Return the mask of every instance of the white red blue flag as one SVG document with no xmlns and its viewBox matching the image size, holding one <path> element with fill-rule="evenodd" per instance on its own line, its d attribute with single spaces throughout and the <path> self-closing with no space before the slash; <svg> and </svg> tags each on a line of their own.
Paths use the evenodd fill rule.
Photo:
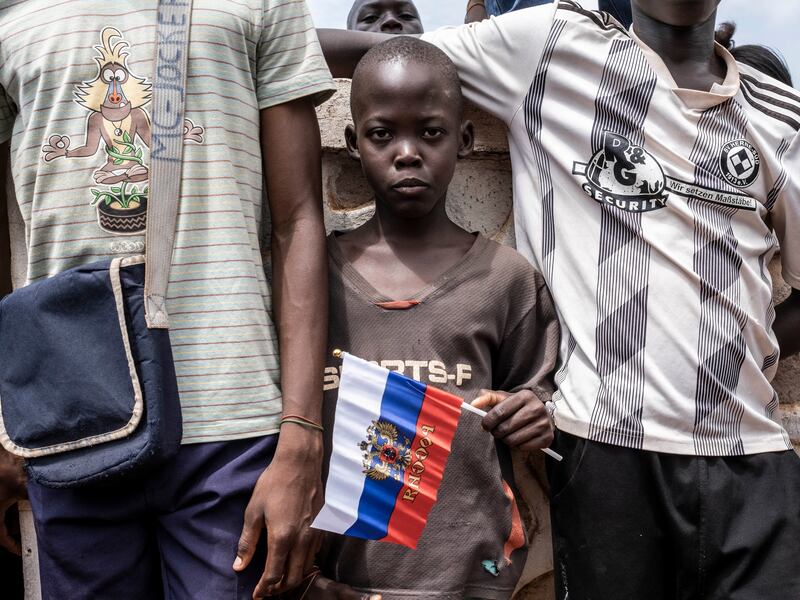
<svg viewBox="0 0 800 600">
<path fill-rule="evenodd" d="M 345 353 L 332 438 L 332 453 L 325 495 L 326 503 L 312 525 L 316 528 L 356 537 L 395 543 L 415 548 L 425 526 L 428 515 L 435 502 L 461 412 L 463 399 Z"/>
</svg>

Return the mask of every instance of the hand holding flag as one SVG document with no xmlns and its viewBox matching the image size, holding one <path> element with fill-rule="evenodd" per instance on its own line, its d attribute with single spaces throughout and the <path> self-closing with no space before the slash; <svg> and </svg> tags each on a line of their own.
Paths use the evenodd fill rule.
<svg viewBox="0 0 800 600">
<path fill-rule="evenodd" d="M 553 427 L 545 403 L 531 390 L 522 390 L 513 394 L 501 391 L 482 390 L 481 395 L 471 403 L 471 407 L 485 410 L 482 427 L 510 448 L 526 451 L 541 449 L 558 461 L 561 457 L 546 449 L 553 441 Z"/>
<path fill-rule="evenodd" d="M 484 412 L 463 402 L 461 398 L 342 352 L 343 362 L 333 433 L 332 453 L 325 493 L 326 501 L 312 527 L 350 536 L 391 542 L 415 548 L 424 528 L 429 513 L 435 502 L 462 408 L 487 416 Z M 498 417 L 511 412 L 502 410 L 488 421 L 512 421 Z M 521 422 L 518 418 L 504 427 Z M 559 455 L 544 449 L 559 459 Z"/>
<path fill-rule="evenodd" d="M 325 493 L 326 502 L 311 527 L 360 538 L 387 541 L 415 548 L 436 498 L 461 412 L 462 399 L 346 353 L 343 362 L 333 433 L 333 447 Z"/>
</svg>

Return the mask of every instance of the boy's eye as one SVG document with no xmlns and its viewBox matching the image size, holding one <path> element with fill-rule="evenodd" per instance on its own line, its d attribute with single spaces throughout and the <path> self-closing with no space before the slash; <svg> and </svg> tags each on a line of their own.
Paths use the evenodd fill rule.
<svg viewBox="0 0 800 600">
<path fill-rule="evenodd" d="M 415 20 L 418 18 L 414 15 L 409 13 L 405 13 L 400 15 L 400 18 L 404 20 L 409 21 Z"/>
<path fill-rule="evenodd" d="M 385 141 L 391 139 L 391 134 L 389 130 L 385 129 L 375 129 L 369 132 L 369 137 L 374 140 L 379 141 Z"/>
<path fill-rule="evenodd" d="M 437 139 L 443 136 L 445 132 L 441 129 L 437 128 L 426 128 L 423 132 L 423 138 L 428 139 Z"/>
<path fill-rule="evenodd" d="M 378 17 L 374 14 L 370 14 L 370 15 L 363 16 L 361 20 L 363 23 L 371 24 L 377 21 Z"/>
</svg>

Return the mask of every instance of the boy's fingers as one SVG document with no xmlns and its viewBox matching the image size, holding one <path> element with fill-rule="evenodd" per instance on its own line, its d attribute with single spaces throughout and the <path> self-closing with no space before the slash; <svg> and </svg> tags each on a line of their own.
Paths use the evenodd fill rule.
<svg viewBox="0 0 800 600">
<path fill-rule="evenodd" d="M 261 532 L 263 525 L 261 519 L 255 516 L 252 511 L 246 510 L 243 528 L 237 547 L 237 555 L 233 565 L 234 571 L 241 571 L 247 567 L 253 557 Z"/>
<path fill-rule="evenodd" d="M 548 448 L 552 445 L 553 435 L 543 436 L 545 437 L 536 438 L 516 447 L 519 451 L 531 453 L 540 450 Z"/>
<path fill-rule="evenodd" d="M 520 409 L 513 413 L 491 430 L 492 435 L 498 438 L 503 439 L 519 430 L 530 426 L 536 422 L 538 418 L 536 414 L 531 409 L 523 405 Z"/>
<path fill-rule="evenodd" d="M 483 428 L 488 431 L 494 431 L 499 424 L 513 416 L 519 409 L 525 405 L 527 401 L 523 391 L 513 395 L 507 394 L 491 409 L 483 419 L 482 424 Z M 493 392 L 495 394 L 502 392 Z"/>
<path fill-rule="evenodd" d="M 304 565 L 304 573 L 308 573 L 315 569 L 314 568 L 316 557 L 319 552 L 322 544 L 318 541 L 315 543 L 310 545 L 308 548 Z M 318 536 L 320 540 L 322 536 Z"/>
<path fill-rule="evenodd" d="M 553 439 L 553 432 L 549 420 L 542 419 L 538 419 L 500 439 L 508 446 L 527 451 L 549 447 Z"/>
<path fill-rule="evenodd" d="M 273 531 L 268 533 L 267 538 L 267 558 L 265 570 L 255 589 L 254 597 L 259 597 L 272 595 L 275 586 L 279 584 L 284 577 L 285 569 L 289 552 L 291 537 L 288 532 L 282 535 L 277 532 Z"/>
<path fill-rule="evenodd" d="M 482 389 L 478 397 L 469 404 L 486 412 L 504 400 L 509 394 L 506 392 L 495 391 Z"/>
<path fill-rule="evenodd" d="M 304 578 L 306 573 L 310 571 L 313 564 L 313 554 L 310 552 L 315 550 L 317 545 L 315 531 L 309 529 L 298 537 L 293 551 L 288 554 L 286 561 L 284 576 L 280 582 L 278 591 L 288 591 L 300 585 Z"/>
</svg>

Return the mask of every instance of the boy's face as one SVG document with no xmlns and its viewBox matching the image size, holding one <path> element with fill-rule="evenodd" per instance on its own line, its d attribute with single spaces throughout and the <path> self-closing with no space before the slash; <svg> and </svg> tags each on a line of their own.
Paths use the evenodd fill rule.
<svg viewBox="0 0 800 600">
<path fill-rule="evenodd" d="M 375 193 L 377 202 L 382 203 L 394 216 L 413 219 L 425 217 L 444 199 L 455 169 L 457 159 L 468 155 L 472 148 L 472 124 L 462 121 L 456 108 L 458 100 L 454 91 L 436 75 L 436 70 L 422 65 L 395 61 L 376 65 L 369 73 L 369 83 L 360 85 L 353 99 L 353 115 L 356 125 L 347 127 L 346 137 L 351 156 L 360 160 L 366 179 Z"/>
<path fill-rule="evenodd" d="M 421 20 L 416 7 L 412 0 L 356 0 L 350 14 L 348 21 L 348 29 L 353 30 L 376 32 L 391 34 L 418 34 L 423 32 Z"/>
<path fill-rule="evenodd" d="M 714 13 L 721 0 L 633 0 L 634 5 L 642 12 L 655 20 L 677 27 L 688 27 L 705 23 Z"/>
</svg>

